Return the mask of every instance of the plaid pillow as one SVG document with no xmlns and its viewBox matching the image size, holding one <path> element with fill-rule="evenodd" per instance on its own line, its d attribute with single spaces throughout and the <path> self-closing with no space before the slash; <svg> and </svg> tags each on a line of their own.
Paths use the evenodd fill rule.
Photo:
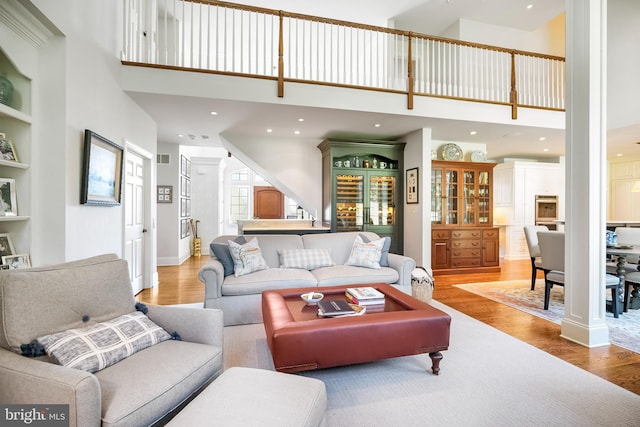
<svg viewBox="0 0 640 427">
<path fill-rule="evenodd" d="M 328 249 L 280 249 L 278 251 L 280 259 L 281 268 L 294 268 L 312 270 L 323 267 L 331 266 L 335 265 Z"/>
<path fill-rule="evenodd" d="M 99 323 L 89 327 L 80 329 L 73 329 L 37 338 L 37 341 L 43 345 L 46 353 L 58 363 L 64 366 L 87 371 L 92 373 L 98 371 L 114 364 L 139 351 L 163 341 L 171 339 L 171 335 L 153 322 L 141 312 L 137 311 L 116 318 L 106 322 Z"/>
</svg>

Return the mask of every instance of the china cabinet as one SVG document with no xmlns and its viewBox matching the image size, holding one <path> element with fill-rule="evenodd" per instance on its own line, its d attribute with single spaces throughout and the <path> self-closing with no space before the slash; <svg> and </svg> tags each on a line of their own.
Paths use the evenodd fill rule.
<svg viewBox="0 0 640 427">
<path fill-rule="evenodd" d="M 391 253 L 402 253 L 402 190 L 403 186 L 401 173 L 404 143 L 389 141 L 360 141 L 327 139 L 317 147 L 322 151 L 323 159 L 323 222 L 330 227 L 332 232 L 357 231 L 371 231 L 381 236 L 391 236 Z"/>
<path fill-rule="evenodd" d="M 493 226 L 493 163 L 446 161 L 432 161 L 431 182 L 432 263 L 432 267 L 438 274 L 486 271 L 499 271 L 499 229 Z"/>
</svg>

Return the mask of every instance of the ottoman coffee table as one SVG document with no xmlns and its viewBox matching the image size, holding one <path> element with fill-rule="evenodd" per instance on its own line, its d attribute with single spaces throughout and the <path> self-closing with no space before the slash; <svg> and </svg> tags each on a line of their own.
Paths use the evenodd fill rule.
<svg viewBox="0 0 640 427">
<path fill-rule="evenodd" d="M 388 358 L 428 353 L 432 361 L 432 373 L 438 376 L 441 351 L 448 349 L 450 333 L 450 316 L 426 303 L 385 284 L 349 285 L 353 287 L 370 286 L 385 294 L 384 309 L 368 310 L 362 315 L 328 318 L 318 317 L 317 306 L 308 306 L 299 295 L 312 291 L 324 293 L 324 301 L 345 300 L 346 286 L 289 289 L 264 291 L 262 295 L 262 310 L 267 341 L 276 371 L 294 372 L 367 362 Z"/>
</svg>

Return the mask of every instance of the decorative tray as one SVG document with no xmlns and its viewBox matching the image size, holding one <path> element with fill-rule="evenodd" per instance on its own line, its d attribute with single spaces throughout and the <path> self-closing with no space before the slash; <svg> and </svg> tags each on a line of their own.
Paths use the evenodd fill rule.
<svg viewBox="0 0 640 427">
<path fill-rule="evenodd" d="M 486 153 L 480 150 L 476 150 L 471 153 L 470 158 L 472 162 L 485 162 L 486 160 Z"/>
</svg>

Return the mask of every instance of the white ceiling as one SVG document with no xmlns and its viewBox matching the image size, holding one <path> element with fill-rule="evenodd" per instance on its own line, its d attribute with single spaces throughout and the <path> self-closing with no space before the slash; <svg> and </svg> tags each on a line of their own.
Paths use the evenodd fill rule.
<svg viewBox="0 0 640 427">
<path fill-rule="evenodd" d="M 552 157 L 564 154 L 564 131 L 548 129 L 516 127 L 512 125 L 499 125 L 424 118 L 277 105 L 265 105 L 245 102 L 146 94 L 130 94 L 157 123 L 159 141 L 193 145 L 219 146 L 218 135 L 222 133 L 264 138 L 265 128 L 274 128 L 273 137 L 291 138 L 293 131 L 302 125 L 296 120 L 304 116 L 304 134 L 299 138 L 320 140 L 329 136 L 356 136 L 380 139 L 398 137 L 424 127 L 432 127 L 432 139 L 486 143 L 489 158 L 514 157 Z M 254 0 L 235 2 L 375 25 L 385 25 L 391 19 L 396 22 L 395 27 L 429 34 L 438 34 L 462 18 L 491 24 L 531 30 L 544 25 L 564 10 L 564 0 L 296 0 Z M 638 150 L 634 143 L 630 149 L 629 139 L 640 134 L 640 126 L 611 133 L 608 143 L 609 157 L 625 150 L 631 154 Z M 222 113 L 213 120 L 201 112 L 214 110 Z M 383 123 L 380 128 L 374 129 L 371 123 Z M 476 136 L 470 137 L 470 130 L 478 131 Z M 526 4 L 534 4 L 533 9 L 526 9 Z M 176 137 L 178 133 L 185 134 L 183 138 Z"/>
</svg>

